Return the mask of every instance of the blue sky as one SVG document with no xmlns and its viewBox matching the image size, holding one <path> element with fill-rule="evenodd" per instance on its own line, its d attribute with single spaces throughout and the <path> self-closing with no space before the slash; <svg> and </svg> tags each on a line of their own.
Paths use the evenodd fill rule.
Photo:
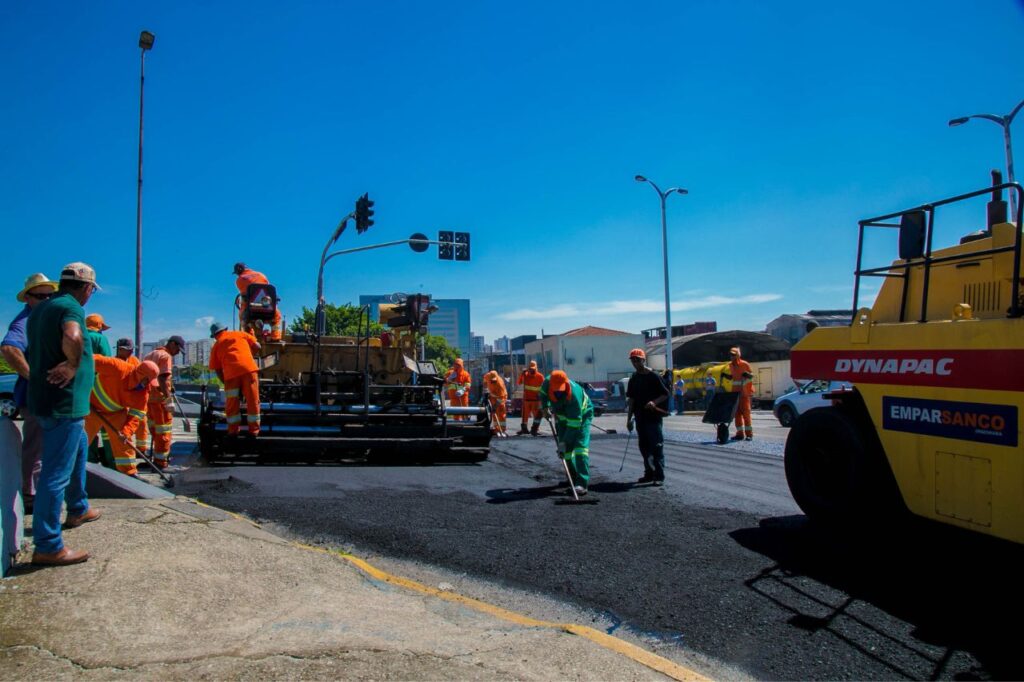
<svg viewBox="0 0 1024 682">
<path fill-rule="evenodd" d="M 663 323 L 660 217 L 655 191 L 632 180 L 637 173 L 691 192 L 668 200 L 672 321 L 717 320 L 720 328 L 760 329 L 779 313 L 850 306 L 857 220 L 980 187 L 1005 163 L 1000 129 L 982 120 L 949 130 L 947 119 L 977 112 L 1007 113 L 1023 96 L 1021 45 L 1024 11 L 1017 2 L 650 2 L 646 3 L 44 2 L 18 0 L 0 5 L 0 219 L 6 239 L 0 281 L 0 318 L 11 319 L 24 276 L 40 270 L 54 277 L 63 263 L 79 259 L 94 265 L 104 290 L 88 304 L 114 327 L 110 336 L 133 335 L 139 30 L 158 36 L 146 60 L 144 239 L 146 340 L 177 333 L 199 339 L 211 317 L 227 322 L 234 293 L 231 266 L 242 259 L 276 282 L 286 316 L 314 303 L 318 257 L 334 226 L 364 191 L 376 201 L 376 226 L 361 236 L 350 228 L 337 245 L 341 249 L 450 229 L 472 232 L 473 262 L 452 264 L 402 247 L 340 257 L 327 266 L 327 295 L 334 302 L 357 301 L 360 293 L 415 292 L 472 299 L 473 332 L 494 336 L 563 331 L 586 323 L 633 331 Z M 984 207 L 951 213 L 949 235 L 980 228 Z M 884 243 L 877 250 L 879 265 L 892 255 Z"/>
</svg>

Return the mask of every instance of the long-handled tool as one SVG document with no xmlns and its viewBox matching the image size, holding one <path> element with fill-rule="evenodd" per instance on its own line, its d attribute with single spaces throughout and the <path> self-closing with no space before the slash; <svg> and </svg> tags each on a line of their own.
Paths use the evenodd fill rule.
<svg viewBox="0 0 1024 682">
<path fill-rule="evenodd" d="M 185 433 L 190 433 L 192 429 L 190 420 L 188 418 L 185 414 L 179 401 L 175 393 L 172 392 L 171 394 L 181 416 L 183 420 L 183 425 Z"/>
<path fill-rule="evenodd" d="M 619 472 L 623 472 L 624 464 L 632 436 L 632 430 L 630 430 L 627 438 L 627 442 L 624 451 L 623 457 L 620 466 Z"/>
<path fill-rule="evenodd" d="M 604 433 L 613 435 L 618 433 L 616 429 L 606 429 L 597 425 L 593 423 L 591 423 L 591 427 L 592 426 L 604 432 Z"/>
<path fill-rule="evenodd" d="M 556 431 L 549 416 L 546 420 L 552 432 L 559 458 L 562 462 L 567 479 L 570 491 L 573 497 L 572 504 L 597 504 L 597 498 L 583 499 L 577 494 L 570 470 L 566 459 L 562 455 Z"/>
<path fill-rule="evenodd" d="M 161 478 L 167 485 L 170 488 L 174 487 L 174 482 L 173 478 L 166 474 L 160 468 L 156 466 L 153 460 L 141 450 L 137 447 L 126 437 L 107 419 L 100 412 L 94 412 L 109 429 L 116 433 L 124 443 L 134 450 L 143 460 L 147 462 L 150 466 Z"/>
</svg>

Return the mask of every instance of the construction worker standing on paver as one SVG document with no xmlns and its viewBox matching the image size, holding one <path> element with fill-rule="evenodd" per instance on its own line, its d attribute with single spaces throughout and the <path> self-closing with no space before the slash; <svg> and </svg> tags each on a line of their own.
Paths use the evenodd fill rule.
<svg viewBox="0 0 1024 682">
<path fill-rule="evenodd" d="M 146 355 L 144 359 L 154 362 L 159 370 L 158 377 L 151 382 L 146 422 L 137 432 L 136 442 L 139 449 L 146 450 L 152 442 L 154 464 L 161 469 L 167 468 L 170 459 L 173 425 L 173 390 L 172 379 L 173 357 L 185 350 L 185 341 L 181 336 L 172 335 L 165 344 Z"/>
<path fill-rule="evenodd" d="M 230 331 L 223 325 L 215 323 L 210 326 L 211 336 L 215 341 L 211 351 L 209 366 L 214 371 L 224 384 L 226 401 L 225 408 L 228 435 L 239 435 L 241 425 L 240 402 L 243 397 L 245 401 L 247 430 L 249 434 L 254 437 L 260 434 L 260 409 L 258 367 L 255 354 L 262 348 L 253 335 L 244 331 Z"/>
<path fill-rule="evenodd" d="M 468 407 L 469 403 L 469 394 L 472 380 L 470 375 L 464 368 L 464 364 L 462 358 L 457 358 L 454 362 L 452 367 L 445 379 L 450 407 Z M 453 418 L 457 421 L 465 420 L 465 416 L 457 415 Z"/>
<path fill-rule="evenodd" d="M 530 361 L 528 367 L 519 375 L 517 383 L 523 386 L 522 411 L 520 435 L 527 434 L 527 421 L 532 416 L 532 426 L 529 432 L 533 436 L 538 436 L 541 417 L 540 411 L 541 399 L 541 387 L 545 380 L 543 374 L 537 370 L 537 361 Z"/>
<path fill-rule="evenodd" d="M 754 392 L 752 368 L 748 362 L 742 359 L 739 347 L 732 347 L 730 351 L 731 360 L 728 368 L 722 375 L 732 380 L 732 392 L 740 392 L 735 419 L 736 432 L 731 440 L 753 440 L 753 434 L 751 416 L 751 396 Z"/>
<path fill-rule="evenodd" d="M 594 413 L 592 405 L 582 386 L 570 380 L 564 371 L 556 370 L 543 382 L 540 394 L 541 407 L 543 416 L 548 419 L 554 416 L 559 456 L 567 462 L 576 494 L 580 496 L 586 495 L 589 483 L 589 448 L 590 428 Z"/>
<path fill-rule="evenodd" d="M 239 292 L 239 316 L 240 326 L 243 331 L 251 331 L 247 313 L 247 298 L 249 285 L 260 284 L 270 285 L 269 281 L 263 273 L 248 268 L 245 263 L 239 262 L 234 265 L 233 273 L 237 276 L 235 284 Z M 274 318 L 271 324 L 271 329 L 268 339 L 275 342 L 282 340 L 283 330 L 281 312 L 275 308 Z M 262 331 L 262 321 L 258 326 Z"/>
<path fill-rule="evenodd" d="M 492 434 L 501 437 L 507 437 L 506 421 L 507 413 L 507 400 L 508 396 L 505 382 L 496 371 L 489 371 L 484 378 L 484 383 L 488 396 L 492 413 Z"/>
<path fill-rule="evenodd" d="M 91 344 L 94 356 L 104 356 L 109 357 L 113 355 L 108 341 L 102 332 L 110 329 L 110 326 L 105 324 L 104 318 L 100 314 L 94 313 L 86 316 L 87 339 Z"/>
<path fill-rule="evenodd" d="M 137 474 L 133 449 L 129 445 L 134 437 L 138 426 L 145 421 L 151 383 L 159 374 L 159 369 L 155 363 L 147 360 L 133 366 L 128 361 L 97 355 L 94 359 L 95 367 L 95 380 L 90 399 L 90 412 L 85 421 L 86 434 L 91 443 L 100 431 L 105 431 L 113 452 L 113 463 L 119 472 L 132 476 Z"/>
</svg>

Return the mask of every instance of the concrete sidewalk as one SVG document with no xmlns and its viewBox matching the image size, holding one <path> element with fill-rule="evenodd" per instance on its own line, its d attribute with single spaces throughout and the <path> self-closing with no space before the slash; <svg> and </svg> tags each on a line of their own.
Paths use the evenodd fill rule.
<svg viewBox="0 0 1024 682">
<path fill-rule="evenodd" d="M 32 554 L 23 552 L 11 578 L 0 580 L 0 679 L 189 679 L 337 678 L 352 679 L 701 679 L 695 672 L 589 628 L 537 622 L 457 595 L 398 580 L 336 554 L 298 546 L 230 514 L 181 497 L 172 499 L 92 501 L 103 517 L 64 534 L 67 545 L 93 554 L 87 563 L 57 568 L 35 568 L 26 563 Z"/>
</svg>

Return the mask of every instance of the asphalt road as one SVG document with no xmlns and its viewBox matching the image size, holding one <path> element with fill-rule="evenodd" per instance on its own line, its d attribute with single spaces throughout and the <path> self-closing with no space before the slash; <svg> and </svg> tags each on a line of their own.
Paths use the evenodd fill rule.
<svg viewBox="0 0 1024 682">
<path fill-rule="evenodd" d="M 597 435 L 592 441 L 592 505 L 573 506 L 554 490 L 561 470 L 547 438 L 517 437 L 497 443 L 489 461 L 476 465 L 373 465 L 194 468 L 182 474 L 177 491 L 278 526 L 302 540 L 433 565 L 572 604 L 591 613 L 611 631 L 627 629 L 663 652 L 677 646 L 721 662 L 760 679 L 975 679 L 1024 677 L 1017 649 L 1022 550 L 916 522 L 850 530 L 821 529 L 808 524 L 788 495 L 782 464 L 771 439 L 719 446 L 672 443 L 667 446 L 667 485 L 663 488 L 632 485 L 642 470 L 633 439 L 623 473 L 618 472 L 627 438 Z"/>
</svg>

